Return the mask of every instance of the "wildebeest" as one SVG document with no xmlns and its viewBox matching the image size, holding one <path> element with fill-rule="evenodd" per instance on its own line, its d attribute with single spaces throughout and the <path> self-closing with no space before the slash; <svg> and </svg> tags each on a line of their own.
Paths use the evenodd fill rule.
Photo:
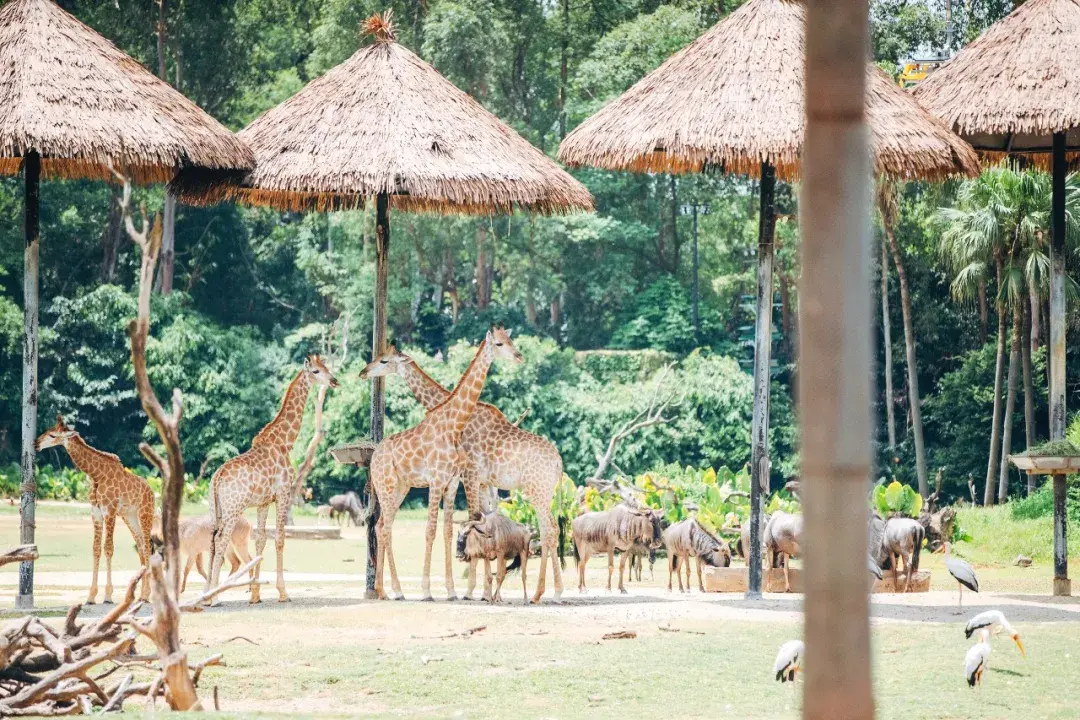
<svg viewBox="0 0 1080 720">
<path fill-rule="evenodd" d="M 749 518 L 740 529 L 740 537 L 737 543 L 736 549 L 739 555 L 749 564 L 750 532 L 751 526 Z M 763 558 L 767 557 L 764 539 L 764 531 L 770 518 L 768 514 L 763 513 L 761 519 L 761 528 L 760 532 L 761 546 Z"/>
<path fill-rule="evenodd" d="M 580 592 L 585 592 L 585 571 L 588 560 L 593 554 L 608 553 L 608 579 L 607 588 L 610 593 L 616 549 L 622 553 L 619 570 L 619 591 L 626 594 L 623 580 L 628 550 L 636 544 L 655 549 L 662 541 L 660 514 L 654 510 L 633 508 L 626 504 L 620 504 L 608 511 L 586 512 L 574 519 L 572 526 L 574 555 L 577 559 Z"/>
<path fill-rule="evenodd" d="M 462 525 L 457 542 L 457 556 L 461 561 L 469 563 L 469 583 L 464 599 L 470 599 L 476 584 L 476 567 L 479 560 L 483 560 L 485 572 L 484 599 L 493 602 L 501 602 L 501 588 L 507 572 L 520 567 L 525 599 L 528 603 L 528 593 L 526 585 L 526 569 L 530 550 L 531 532 L 526 526 L 511 520 L 496 511 L 484 514 L 480 520 L 469 520 Z M 497 577 L 495 591 L 492 595 L 492 576 L 490 566 L 492 559 L 497 561 Z M 507 559 L 513 561 L 507 566 Z"/>
<path fill-rule="evenodd" d="M 726 541 L 716 537 L 706 530 L 696 518 L 689 518 L 672 525 L 663 532 L 663 540 L 668 558 L 668 591 L 672 591 L 672 572 L 677 576 L 680 592 L 683 592 L 682 576 L 679 561 L 685 562 L 687 583 L 686 592 L 690 590 L 690 556 L 697 558 L 697 575 L 700 591 L 704 592 L 702 576 L 702 563 L 715 567 L 728 567 L 731 561 L 731 552 Z"/>
<path fill-rule="evenodd" d="M 650 581 L 654 576 L 654 566 L 657 555 L 657 550 L 640 544 L 635 544 L 626 552 L 629 556 L 629 567 L 628 578 L 631 582 L 635 580 L 641 583 L 642 575 L 642 567 L 647 557 L 650 570 Z"/>
<path fill-rule="evenodd" d="M 359 526 L 363 524 L 363 509 L 358 496 L 355 492 L 350 490 L 345 493 L 333 496 L 329 499 L 328 503 L 331 508 L 330 516 L 332 520 L 338 520 L 339 524 L 343 521 L 347 523 L 347 518 L 351 519 L 354 526 Z"/>
<path fill-rule="evenodd" d="M 324 519 L 328 521 L 330 520 L 333 509 L 330 505 L 319 505 L 316 509 L 316 524 L 321 525 Z"/>
<path fill-rule="evenodd" d="M 777 511 L 771 517 L 764 531 L 763 540 L 768 559 L 769 579 L 767 590 L 771 591 L 772 568 L 779 567 L 778 562 L 782 563 L 784 571 L 785 592 L 790 592 L 789 568 L 791 558 L 801 556 L 801 546 L 803 523 L 802 515 Z"/>
<path fill-rule="evenodd" d="M 920 551 L 925 537 L 925 530 L 919 521 L 910 518 L 894 517 L 885 521 L 882 543 L 891 564 L 895 591 L 907 593 L 913 573 L 918 571 Z M 899 588 L 898 579 L 899 562 L 903 560 L 905 576 L 904 589 Z"/>
</svg>

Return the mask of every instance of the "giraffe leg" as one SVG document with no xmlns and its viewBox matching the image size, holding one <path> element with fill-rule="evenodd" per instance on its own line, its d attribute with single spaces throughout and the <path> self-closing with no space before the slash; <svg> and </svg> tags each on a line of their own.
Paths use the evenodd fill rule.
<svg viewBox="0 0 1080 720">
<path fill-rule="evenodd" d="M 443 527 L 445 578 L 448 600 L 453 601 L 457 599 L 454 585 L 453 570 L 453 515 L 459 481 L 453 480 L 450 485 L 443 499 L 444 517 Z"/>
<path fill-rule="evenodd" d="M 142 582 L 140 599 L 147 599 L 149 595 L 149 562 L 153 547 L 151 539 L 154 515 L 153 497 L 151 493 L 149 502 L 144 502 L 139 509 L 137 516 L 138 526 L 131 528 L 133 535 L 139 528 L 146 554 L 141 558 L 145 571 Z"/>
<path fill-rule="evenodd" d="M 94 535 L 92 549 L 93 562 L 92 577 L 91 584 L 88 595 L 87 604 L 95 604 L 98 590 L 98 580 L 99 566 L 102 548 L 103 528 L 103 518 L 101 510 L 93 506 L 91 510 L 93 519 Z"/>
<path fill-rule="evenodd" d="M 433 601 L 430 590 L 430 574 L 433 545 L 437 531 L 438 517 L 444 489 L 433 485 L 429 490 L 429 498 L 428 515 L 425 534 L 425 551 L 423 571 L 421 586 L 422 594 L 421 601 Z"/>
<path fill-rule="evenodd" d="M 384 516 L 387 520 L 385 528 L 386 532 L 385 542 L 386 558 L 390 573 L 392 589 L 396 600 L 405 600 L 398 578 L 392 543 L 392 528 L 394 519 L 409 488 L 401 488 L 393 498 L 392 507 L 384 506 L 382 510 Z"/>
<path fill-rule="evenodd" d="M 264 551 L 267 540 L 266 525 L 269 512 L 269 504 L 257 508 L 257 523 L 255 531 L 256 541 L 256 555 L 260 557 L 254 568 L 255 573 L 251 583 L 249 604 L 257 604 L 261 602 L 261 597 L 259 581 L 264 557 Z M 231 535 L 234 524 L 224 536 L 225 543 L 221 554 L 222 560 L 227 556 L 228 548 L 231 541 Z M 221 568 L 215 557 L 215 569 Z"/>
<path fill-rule="evenodd" d="M 219 583 L 221 569 L 227 554 L 228 547 L 232 533 L 239 519 L 239 515 L 230 515 L 221 518 L 217 533 L 213 535 L 211 553 L 212 559 L 209 576 L 206 584 L 207 590 L 217 587 Z M 208 602 L 212 606 L 218 604 L 220 600 L 220 595 Z"/>
<path fill-rule="evenodd" d="M 112 558 L 114 553 L 114 537 L 116 518 L 115 512 L 109 512 L 105 518 L 105 526 L 104 549 L 106 561 L 106 581 L 103 602 L 110 605 L 112 602 L 113 587 L 111 573 Z"/>
<path fill-rule="evenodd" d="M 481 516 L 481 503 L 480 496 L 481 492 L 487 492 L 488 486 L 480 486 L 479 476 L 474 466 L 470 463 L 464 470 L 462 483 L 465 491 L 469 517 L 469 519 L 479 519 Z"/>
<path fill-rule="evenodd" d="M 289 598 L 285 588 L 284 569 L 285 530 L 291 499 L 290 484 L 284 483 L 286 490 L 278 493 L 276 503 L 276 535 L 275 539 L 276 561 L 276 584 L 279 595 L 278 602 L 290 602 Z"/>
<path fill-rule="evenodd" d="M 208 573 L 203 566 L 203 554 L 201 553 L 193 555 L 195 567 L 200 576 L 205 580 L 209 579 Z M 189 557 L 189 562 L 192 560 Z"/>
<path fill-rule="evenodd" d="M 551 559 L 555 590 L 554 601 L 559 603 L 563 589 L 561 573 L 557 554 L 558 534 L 554 518 L 550 510 L 551 500 L 550 494 L 543 498 L 537 494 L 529 498 L 537 512 L 537 517 L 540 528 L 541 552 L 540 573 L 536 591 L 533 598 L 534 604 L 539 602 L 546 588 L 546 579 L 548 560 Z"/>
<path fill-rule="evenodd" d="M 384 589 L 383 580 L 383 576 L 386 544 L 388 540 L 388 535 L 386 527 L 386 516 L 384 512 L 380 516 L 376 524 L 376 535 L 377 539 L 376 558 L 376 566 L 375 587 L 376 597 L 381 600 L 387 599 Z"/>
<path fill-rule="evenodd" d="M 153 511 L 150 506 L 150 518 L 146 525 L 142 518 L 143 512 L 127 512 L 121 517 L 132 535 L 135 542 L 141 565 L 146 571 L 143 576 L 141 584 L 140 600 L 147 600 L 149 596 L 149 588 L 148 579 L 149 575 L 150 539 L 150 533 L 149 528 L 151 527 Z M 147 528 L 145 534 L 142 530 L 143 526 Z"/>
</svg>

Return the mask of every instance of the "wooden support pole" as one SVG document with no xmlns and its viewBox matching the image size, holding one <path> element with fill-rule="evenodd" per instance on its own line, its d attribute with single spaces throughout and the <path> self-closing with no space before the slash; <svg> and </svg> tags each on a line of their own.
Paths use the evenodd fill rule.
<svg viewBox="0 0 1080 720">
<path fill-rule="evenodd" d="M 800 199 L 802 246 L 799 409 L 802 437 L 802 494 L 805 523 L 804 553 L 806 672 L 802 717 L 815 720 L 868 720 L 874 716 L 870 653 L 869 611 L 866 574 L 868 493 L 871 468 L 873 302 L 871 288 L 871 241 L 870 212 L 872 176 L 868 127 L 865 114 L 868 6 L 865 0 L 810 0 L 807 5 L 806 50 L 806 96 L 807 119 L 803 160 L 803 185 Z"/>
<path fill-rule="evenodd" d="M 374 296 L 372 358 L 377 357 L 386 350 L 387 322 L 388 260 L 390 237 L 389 210 L 389 194 L 381 193 L 376 199 L 376 275 Z M 370 483 L 370 471 L 369 467 L 367 528 L 368 548 L 365 597 L 372 599 L 376 597 L 375 589 L 377 554 L 376 527 L 380 512 L 377 498 Z M 383 439 L 385 412 L 384 377 L 373 377 L 371 383 L 371 437 L 376 444 Z"/>
<path fill-rule="evenodd" d="M 1052 188 L 1050 266 L 1050 317 L 1049 380 L 1050 440 L 1064 439 L 1066 425 L 1066 326 L 1065 267 L 1066 249 L 1065 244 L 1066 224 L 1065 199 L 1067 166 L 1066 157 L 1066 134 L 1062 132 L 1053 134 L 1052 147 Z M 1054 489 L 1054 556 L 1055 562 L 1054 595 L 1070 595 L 1067 563 L 1066 478 L 1062 474 L 1053 477 Z"/>
<path fill-rule="evenodd" d="M 761 522 L 763 498 L 769 487 L 768 429 L 769 423 L 769 394 L 772 338 L 773 272 L 775 221 L 775 168 L 767 162 L 761 164 L 759 231 L 757 258 L 757 284 L 754 371 L 754 396 L 752 428 L 750 546 L 748 559 L 749 575 L 747 597 L 752 599 L 761 598 Z"/>
<path fill-rule="evenodd" d="M 21 497 L 20 542 L 25 545 L 34 544 L 36 523 L 35 442 L 37 431 L 38 373 L 39 250 L 40 242 L 39 217 L 40 155 L 32 150 L 24 158 L 25 193 L 24 197 L 25 227 L 24 262 L 24 323 L 21 449 Z M 28 561 L 20 563 L 18 594 L 15 607 L 27 609 L 34 607 L 34 562 Z"/>
</svg>

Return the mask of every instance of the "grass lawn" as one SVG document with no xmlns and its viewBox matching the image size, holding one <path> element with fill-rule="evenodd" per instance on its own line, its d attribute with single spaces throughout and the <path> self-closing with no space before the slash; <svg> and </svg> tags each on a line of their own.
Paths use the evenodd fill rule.
<svg viewBox="0 0 1080 720">
<path fill-rule="evenodd" d="M 418 717 L 672 717 L 794 718 L 798 715 L 798 696 L 772 679 L 772 663 L 779 644 L 800 634 L 797 597 L 754 605 L 729 596 L 667 595 L 665 569 L 658 563 L 654 581 L 630 585 L 629 597 L 611 596 L 601 589 L 606 575 L 600 559 L 589 565 L 590 594 L 583 600 L 576 594 L 572 559 L 565 574 L 567 605 L 521 606 L 519 576 L 510 576 L 503 592 L 512 603 L 503 606 L 443 601 L 442 554 L 437 541 L 433 562 L 434 603 L 418 603 L 424 511 L 404 511 L 395 527 L 395 546 L 408 602 L 362 602 L 363 529 L 348 528 L 340 541 L 288 541 L 285 568 L 291 572 L 339 574 L 337 578 L 289 582 L 293 603 L 279 606 L 273 587 L 264 589 L 265 604 L 249 607 L 241 590 L 227 594 L 223 608 L 184 617 L 182 634 L 192 660 L 223 651 L 229 667 L 207 669 L 202 685 L 205 697 L 216 684 L 228 716 L 353 714 Z M 962 676 L 963 655 L 970 644 L 961 631 L 966 618 L 940 606 L 914 611 L 914 620 L 873 622 L 875 697 L 881 718 L 1075 718 L 1080 707 L 1080 649 L 1080 605 L 1039 604 L 1054 615 L 1017 623 L 1029 653 L 1025 661 L 1006 638 L 995 639 L 991 667 L 981 691 L 969 691 Z M 91 526 L 86 507 L 44 504 L 39 509 L 40 574 L 83 572 L 89 570 Z M 987 593 L 1039 592 L 1046 595 L 1050 584 L 1050 564 L 1037 559 L 1034 568 L 1018 569 L 1008 563 L 1022 549 L 996 552 L 966 544 L 957 549 L 975 563 Z M 39 586 L 40 604 L 59 605 L 81 599 L 86 585 Z M 115 567 L 130 572 L 136 561 L 128 531 L 117 529 Z M 17 541 L 17 507 L 0 506 L 0 546 Z M 935 590 L 954 590 L 939 557 L 924 556 L 923 567 L 933 570 Z M 0 572 L 0 607 L 11 608 L 14 592 L 12 572 Z M 601 640 L 604 632 L 634 630 L 635 640 Z M 926 602 L 952 603 L 953 594 L 931 593 Z M 457 590 L 464 591 L 460 562 L 455 564 Z M 481 626 L 486 629 L 467 637 L 455 633 Z M 538 568 L 530 562 L 529 585 L 533 586 Z M 273 553 L 268 545 L 267 565 L 272 579 Z M 1011 606 L 1016 614 L 1032 604 Z M 924 602 L 910 595 L 900 602 Z M 975 535 L 975 522 L 963 526 Z"/>
</svg>

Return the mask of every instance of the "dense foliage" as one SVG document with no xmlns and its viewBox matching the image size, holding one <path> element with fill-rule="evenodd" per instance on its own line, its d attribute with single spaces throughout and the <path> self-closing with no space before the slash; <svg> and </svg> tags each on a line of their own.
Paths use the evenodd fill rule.
<svg viewBox="0 0 1080 720">
<path fill-rule="evenodd" d="M 745 178 L 580 172 L 598 204 L 595 216 L 466 218 L 394 214 L 389 307 L 391 337 L 445 385 L 456 383 L 474 344 L 493 321 L 512 327 L 528 362 L 519 367 L 497 367 L 483 396 L 513 419 L 529 410 L 523 426 L 556 442 L 574 482 L 588 477 L 614 429 L 641 409 L 659 367 L 675 362 L 670 381 L 681 397 L 673 422 L 633 435 L 620 446 L 615 463 L 631 477 L 668 465 L 740 468 L 749 458 L 756 186 Z M 186 397 L 183 440 L 194 489 L 272 417 L 285 386 L 307 352 L 321 350 L 332 327 L 341 388 L 330 393 L 326 411 L 329 443 L 349 441 L 368 432 L 368 386 L 357 378 L 369 348 L 373 276 L 372 211 L 301 215 L 226 206 L 179 209 L 173 293 L 155 298 L 150 369 L 160 394 L 177 385 Z M 538 3 L 519 0 L 392 0 L 402 41 L 550 155 L 570 129 L 740 4 L 649 0 Z M 137 442 L 152 439 L 133 393 L 124 328 L 133 315 L 137 253 L 119 225 L 115 188 L 97 182 L 49 181 L 42 186 L 42 419 L 61 412 L 94 444 L 141 468 Z M 165 24 L 157 27 L 158 4 L 129 0 L 62 0 L 62 5 L 153 69 L 163 62 L 168 80 L 231 128 L 238 129 L 357 50 L 361 20 L 387 3 L 368 0 L 192 0 L 165 3 Z M 912 295 L 913 329 L 930 467 L 943 467 L 947 496 L 966 496 L 968 474 L 981 481 L 986 468 L 995 357 L 996 297 L 1015 284 L 969 270 L 964 275 L 988 301 L 985 314 L 973 296 L 955 293 L 958 257 L 944 258 L 940 244 L 950 222 L 940 208 L 977 211 L 977 195 L 961 185 L 908 183 L 900 189 L 896 230 Z M 773 486 L 798 473 L 794 402 L 799 273 L 796 187 L 778 188 L 774 383 L 771 415 Z M 0 180 L 0 468 L 18 459 L 22 285 L 21 188 L 17 179 Z M 894 0 L 873 0 L 871 17 L 874 60 L 889 67 L 945 38 L 941 9 Z M 886 449 L 884 421 L 874 429 L 886 475 L 914 485 L 899 304 L 893 267 L 890 309 L 899 446 Z M 1031 274 L 1042 331 L 1033 356 L 1035 439 L 1046 439 L 1045 279 Z M 971 39 L 1012 8 L 1000 0 L 974 0 L 954 10 L 958 41 Z M 692 324 L 691 220 L 678 209 L 687 202 L 710 204 L 699 220 L 701 327 Z M 312 478 L 319 496 L 362 482 L 362 476 L 321 456 Z M 421 411 L 400 380 L 388 384 L 391 430 L 417 422 Z M 1045 221 L 1041 197 L 1029 196 L 1027 224 L 1034 234 L 1025 254 L 1037 268 Z M 1069 367 L 1070 407 L 1077 407 L 1080 358 L 1073 342 Z M 139 189 L 136 200 L 154 211 L 163 203 L 162 187 Z M 49 451 L 41 465 L 70 466 L 63 452 Z M 1023 428 L 1023 402 L 1018 400 L 1014 427 Z M 1025 447 L 1020 428 L 1013 435 L 1013 451 Z"/>
</svg>

